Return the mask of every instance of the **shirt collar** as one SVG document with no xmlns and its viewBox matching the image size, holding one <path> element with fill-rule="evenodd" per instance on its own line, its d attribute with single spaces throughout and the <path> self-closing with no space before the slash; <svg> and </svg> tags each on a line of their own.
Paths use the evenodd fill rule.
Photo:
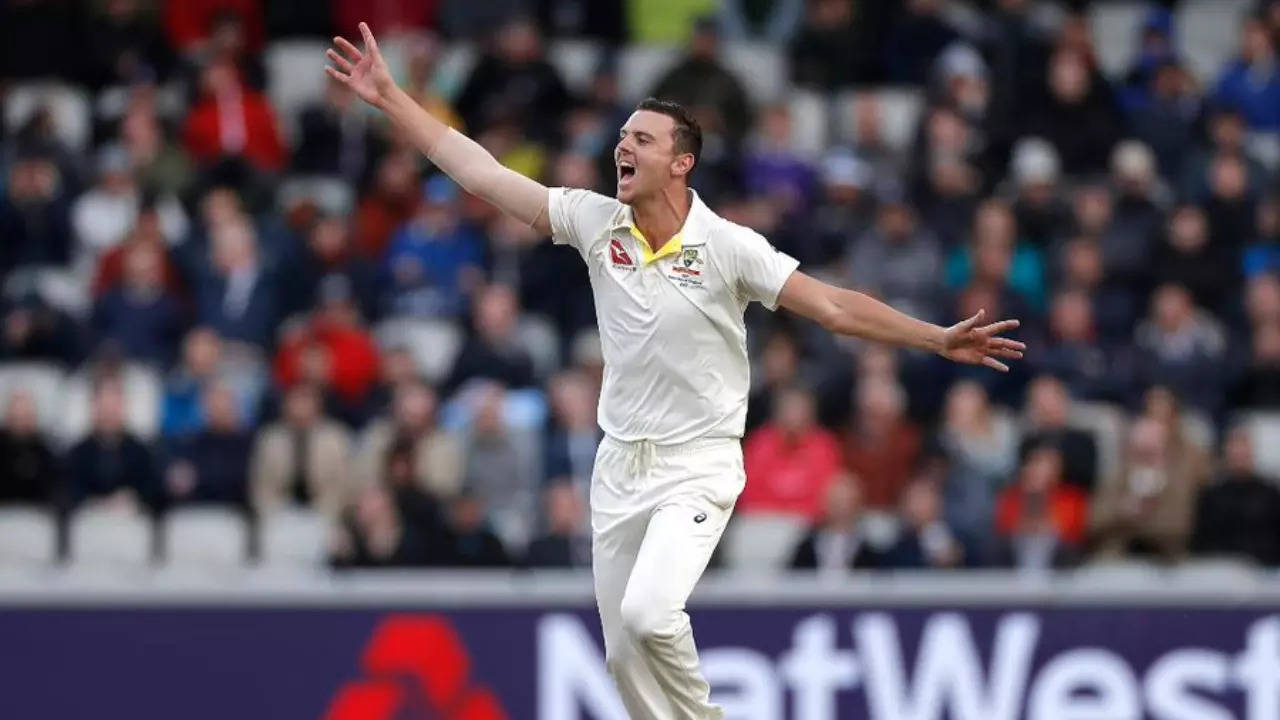
<svg viewBox="0 0 1280 720">
<path fill-rule="evenodd" d="M 632 207 L 625 204 L 615 217 L 611 231 L 628 230 L 640 245 L 644 264 L 649 264 L 661 258 L 679 253 L 685 245 L 700 245 L 706 242 L 707 224 L 707 216 L 710 211 L 700 198 L 695 190 L 689 189 L 691 196 L 690 210 L 681 229 L 669 239 L 655 253 L 634 223 Z"/>
</svg>

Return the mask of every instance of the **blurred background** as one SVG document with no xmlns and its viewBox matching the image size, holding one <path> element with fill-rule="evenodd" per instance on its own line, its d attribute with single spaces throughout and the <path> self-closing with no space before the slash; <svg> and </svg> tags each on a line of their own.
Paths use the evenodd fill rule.
<svg viewBox="0 0 1280 720">
<path fill-rule="evenodd" d="M 1190 643 L 1237 652 L 1256 631 L 1280 664 L 1280 573 L 1280 1 L 1188 0 L 1167 3 L 901 0 L 0 0 L 0 627 L 17 651 L 0 658 L 22 717 L 80 717 L 109 698 L 133 717 L 623 718 L 604 674 L 590 592 L 587 505 L 602 364 L 586 270 L 571 249 L 520 243 L 529 230 L 459 190 L 373 111 L 321 72 L 330 36 L 369 21 L 399 81 L 429 110 L 474 137 L 505 164 L 545 183 L 614 191 L 613 143 L 633 104 L 649 94 L 691 106 L 706 134 L 693 185 L 716 212 L 759 231 L 811 273 L 944 325 L 976 312 L 1020 318 L 1028 356 L 1004 375 L 832 336 L 785 313 L 748 312 L 754 380 L 744 444 L 748 483 L 693 613 L 715 690 L 734 718 L 906 717 L 863 693 L 852 673 L 829 705 L 799 702 L 789 679 L 748 693 L 719 643 L 776 658 L 810 611 L 858 627 L 869 604 L 913 637 L 934 637 L 928 610 L 961 607 L 980 648 L 1001 636 L 1000 608 L 1043 608 L 1042 642 L 1108 647 L 1140 676 L 1159 653 Z M 1270 712 L 1245 675 L 1218 700 L 1253 719 Z M 1154 692 L 1110 713 L 1103 691 L 1099 718 L 1146 718 Z M 166 691 L 125 692 L 136 675 L 165 678 Z M 222 668 L 200 684 L 186 671 Z"/>
</svg>

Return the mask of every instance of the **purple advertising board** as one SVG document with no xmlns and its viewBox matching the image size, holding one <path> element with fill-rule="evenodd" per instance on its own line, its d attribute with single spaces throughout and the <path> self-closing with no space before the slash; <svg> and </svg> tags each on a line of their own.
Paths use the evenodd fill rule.
<svg viewBox="0 0 1280 720">
<path fill-rule="evenodd" d="M 112 718 L 149 719 L 327 718 L 331 720 L 626 720 L 607 677 L 595 613 L 579 606 L 466 609 L 361 606 L 347 607 L 219 606 L 11 607 L 0 609 L 0 717 L 28 719 Z M 1159 606 L 997 607 L 708 607 L 691 611 L 706 673 L 728 718 L 742 720 L 1280 720 L 1280 613 L 1265 607 L 1224 608 Z"/>
</svg>

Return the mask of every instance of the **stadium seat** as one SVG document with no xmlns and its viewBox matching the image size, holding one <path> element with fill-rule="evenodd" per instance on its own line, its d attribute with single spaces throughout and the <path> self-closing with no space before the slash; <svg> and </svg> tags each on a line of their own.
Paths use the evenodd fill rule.
<svg viewBox="0 0 1280 720">
<path fill-rule="evenodd" d="M 1256 469 L 1259 474 L 1273 479 L 1280 478 L 1280 413 L 1270 412 L 1259 412 L 1245 415 L 1241 419 L 1252 441 Z"/>
<path fill-rule="evenodd" d="M 12 135 L 26 123 L 39 108 L 47 107 L 51 112 L 55 135 L 72 150 L 78 151 L 86 149 L 90 138 L 91 124 L 91 102 L 89 94 L 81 88 L 50 82 L 17 83 L 9 87 L 4 104 L 4 125 L 8 135 Z"/>
<path fill-rule="evenodd" d="M 1212 421 L 1206 413 L 1184 408 L 1182 416 L 1182 431 L 1186 440 L 1199 449 L 1212 455 L 1216 432 Z"/>
<path fill-rule="evenodd" d="M 516 329 L 517 341 L 530 355 L 533 362 L 535 374 L 539 377 L 545 378 L 554 372 L 560 365 L 560 339 L 554 325 L 547 318 L 534 314 L 523 314 L 520 319 Z"/>
<path fill-rule="evenodd" d="M 1211 87 L 1229 59 L 1233 58 L 1238 51 L 1238 43 L 1240 24 L 1250 9 L 1257 4 L 1252 0 L 1186 0 L 1178 5 L 1175 23 L 1177 28 L 1176 43 L 1187 67 L 1199 81 Z"/>
<path fill-rule="evenodd" d="M 1135 44 L 1138 30 L 1147 11 L 1148 4 L 1144 2 L 1108 2 L 1089 4 L 1088 17 L 1091 34 L 1101 70 L 1108 78 L 1121 78 L 1128 69 L 1136 50 Z"/>
<path fill-rule="evenodd" d="M 143 569 L 152 565 L 152 522 L 142 514 L 120 511 L 115 509 L 88 507 L 72 516 L 69 527 L 69 547 L 68 560 L 74 568 L 118 568 Z"/>
<path fill-rule="evenodd" d="M 774 44 L 757 42 L 733 42 L 725 45 L 721 59 L 735 74 L 752 100 L 756 105 L 784 101 L 790 76 L 790 64 L 785 49 Z"/>
<path fill-rule="evenodd" d="M 163 387 L 159 372 L 145 364 L 129 363 L 123 369 L 122 376 L 126 401 L 125 414 L 128 430 L 144 441 L 153 440 L 158 434 L 160 419 L 160 410 Z M 65 444 L 70 445 L 88 433 L 91 426 L 93 381 L 85 369 L 69 378 L 64 387 L 61 421 L 56 429 L 56 435 Z"/>
<path fill-rule="evenodd" d="M 277 203 L 283 209 L 287 209 L 304 200 L 311 200 L 323 213 L 341 216 L 349 215 L 355 204 L 354 188 L 347 182 L 338 178 L 319 176 L 295 176 L 283 181 L 277 191 Z"/>
<path fill-rule="evenodd" d="M 167 566 L 217 568 L 234 568 L 245 564 L 248 550 L 248 528 L 244 516 L 234 510 L 220 507 L 189 507 L 173 509 L 163 517 L 163 558 Z"/>
<path fill-rule="evenodd" d="M 281 131 L 289 139 L 293 139 L 297 133 L 295 123 L 298 112 L 305 106 L 322 98 L 327 77 L 322 70 L 325 60 L 325 51 L 330 44 L 321 40 L 289 39 L 272 42 L 265 50 L 263 58 L 266 70 L 268 95 L 274 107 Z"/>
<path fill-rule="evenodd" d="M 62 396 L 65 373 L 57 364 L 44 362 L 0 363 L 0 418 L 6 411 L 11 393 L 20 389 L 30 393 L 35 403 L 41 428 L 46 432 L 53 433 L 61 425 Z"/>
<path fill-rule="evenodd" d="M 558 71 L 572 93 L 583 95 L 588 93 L 600 59 L 601 49 L 599 44 L 589 40 L 579 39 L 562 39 L 551 43 L 548 49 L 548 58 Z"/>
<path fill-rule="evenodd" d="M 801 516 L 782 514 L 743 514 L 735 517 L 726 529 L 724 540 L 724 560 L 726 568 L 741 571 L 770 571 L 786 567 L 797 545 L 802 538 L 808 526 L 807 520 Z"/>
<path fill-rule="evenodd" d="M 49 566 L 56 558 L 57 548 L 57 523 L 52 513 L 44 508 L 32 506 L 0 506 L 0 567 L 12 568 Z"/>
<path fill-rule="evenodd" d="M 664 74 L 679 60 L 680 52 L 675 47 L 642 46 L 628 46 L 620 52 L 618 70 L 620 100 L 625 103 L 637 102 L 650 94 Z"/>
<path fill-rule="evenodd" d="M 76 319 L 85 320 L 89 314 L 92 301 L 89 290 L 89 284 L 86 278 L 72 270 L 49 266 L 27 266 L 11 271 L 4 280 L 3 293 L 7 297 L 16 299 L 28 294 L 34 294 L 50 306 L 66 313 Z"/>
<path fill-rule="evenodd" d="M 463 339 L 458 327 L 446 321 L 424 320 L 405 317 L 396 317 L 384 321 L 377 326 L 374 334 L 378 344 L 384 351 L 396 348 L 407 348 L 413 356 L 420 372 L 429 382 L 437 383 L 444 379 L 450 371 Z"/>
<path fill-rule="evenodd" d="M 878 102 L 880 110 L 880 123 L 886 145 L 895 152 L 906 152 L 915 138 L 916 128 L 924 107 L 924 99 L 920 90 L 912 88 L 885 88 L 877 91 L 868 91 L 871 98 Z M 856 124 L 857 120 L 854 105 L 861 93 L 857 91 L 851 91 L 840 94 L 836 100 L 837 127 L 839 139 L 847 142 L 856 137 L 857 129 Z"/>
<path fill-rule="evenodd" d="M 821 155 L 828 146 L 828 130 L 830 122 L 830 106 L 825 96 L 816 92 L 805 90 L 796 90 L 790 94 L 788 104 L 792 126 L 792 146 L 807 157 L 815 158 Z"/>
<path fill-rule="evenodd" d="M 259 560 L 262 565 L 277 567 L 289 567 L 301 569 L 319 568 L 325 563 L 328 550 L 327 544 L 329 529 L 328 520 L 321 513 L 295 508 L 284 508 L 260 518 L 259 524 L 260 542 Z"/>
</svg>

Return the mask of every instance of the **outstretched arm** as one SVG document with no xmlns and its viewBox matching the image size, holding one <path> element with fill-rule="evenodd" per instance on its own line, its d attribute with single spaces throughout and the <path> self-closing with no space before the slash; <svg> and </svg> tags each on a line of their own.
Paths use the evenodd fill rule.
<svg viewBox="0 0 1280 720">
<path fill-rule="evenodd" d="M 796 313 L 813 320 L 832 332 L 895 345 L 935 352 L 952 361 L 969 364 L 981 364 L 1000 371 L 1007 371 L 1008 367 L 997 358 L 1016 359 L 1022 357 L 1026 345 L 1014 340 L 998 336 L 1019 326 L 1019 320 L 1006 320 L 980 326 L 985 310 L 947 329 L 906 315 L 877 300 L 859 292 L 838 288 L 796 271 L 789 276 L 779 295 L 779 304 Z"/>
<path fill-rule="evenodd" d="M 426 111 L 395 83 L 367 24 L 359 24 L 365 47 L 363 52 L 343 37 L 334 37 L 334 46 L 325 53 L 334 64 L 324 69 L 330 76 L 349 87 L 366 102 L 384 112 L 430 160 L 462 187 L 537 230 L 543 236 L 551 233 L 548 211 L 548 189 L 541 184 L 503 166 L 480 145 L 449 127 Z"/>
</svg>

